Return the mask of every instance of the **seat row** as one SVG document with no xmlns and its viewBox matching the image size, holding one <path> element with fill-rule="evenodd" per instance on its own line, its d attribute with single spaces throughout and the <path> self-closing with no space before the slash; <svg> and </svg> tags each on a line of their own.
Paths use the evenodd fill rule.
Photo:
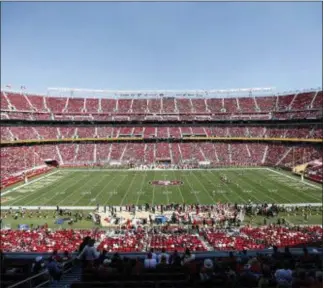
<svg viewBox="0 0 324 288">
<path fill-rule="evenodd" d="M 188 127 L 136 127 L 128 126 L 124 127 L 102 126 L 8 126 L 2 125 L 0 128 L 1 136 L 1 140 L 7 141 L 45 139 L 92 138 L 107 138 L 130 137 L 151 138 L 168 139 L 172 138 L 177 139 L 185 137 L 245 137 L 249 138 L 253 137 L 262 138 L 295 138 L 322 139 L 323 127 L 317 124 L 309 125 L 305 126 L 270 126 L 266 127 L 262 126 L 236 126 L 232 125 Z"/>
<path fill-rule="evenodd" d="M 308 226 L 301 228 L 295 228 L 275 227 L 270 225 L 262 227 L 242 227 L 239 232 L 235 234 L 231 231 L 223 230 L 219 230 L 212 228 L 200 232 L 200 236 L 191 234 L 184 232 L 180 234 L 172 234 L 128 233 L 111 236 L 106 236 L 106 231 L 82 230 L 75 230 L 71 229 L 51 231 L 42 229 L 25 231 L 13 230 L 0 230 L 0 249 L 4 252 L 51 252 L 55 250 L 62 252 L 66 251 L 71 252 L 75 252 L 81 243 L 83 238 L 87 236 L 93 237 L 98 242 L 97 251 L 105 250 L 109 252 L 141 252 L 146 251 L 152 248 L 159 252 L 163 247 L 167 251 L 173 251 L 184 252 L 187 247 L 192 251 L 207 251 L 208 249 L 204 242 L 205 239 L 211 246 L 213 250 L 234 250 L 265 249 L 274 245 L 278 247 L 292 246 L 321 241 L 323 230 L 321 226 Z"/>
</svg>

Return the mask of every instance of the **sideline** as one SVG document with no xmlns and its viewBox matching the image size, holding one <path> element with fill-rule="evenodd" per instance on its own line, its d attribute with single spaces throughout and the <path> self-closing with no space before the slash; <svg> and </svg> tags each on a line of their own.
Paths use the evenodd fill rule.
<svg viewBox="0 0 324 288">
<path fill-rule="evenodd" d="M 11 207 L 14 211 L 20 208 L 24 209 L 25 208 L 31 210 L 39 210 L 37 209 L 44 210 L 56 210 L 58 206 L 1 206 L 2 211 L 3 210 L 9 210 Z M 324 205 L 321 203 L 298 203 L 292 204 L 294 203 L 284 204 L 279 203 L 281 204 L 276 204 L 277 206 L 284 207 L 297 207 L 295 206 L 301 207 L 305 206 L 320 207 Z M 97 206 L 59 206 L 60 209 L 77 210 L 93 210 L 97 209 Z M 126 211 L 126 206 L 117 206 L 113 205 L 117 209 L 118 211 L 120 207 L 124 207 L 122 211 Z M 106 207 L 112 206 L 112 205 L 99 205 L 99 207 L 101 207 L 108 206 Z M 246 203 L 244 204 L 238 204 L 238 206 L 242 207 L 247 204 Z M 252 206 L 256 206 L 260 204 L 252 204 Z M 216 205 L 214 204 L 209 204 L 212 205 Z"/>
<path fill-rule="evenodd" d="M 206 169 L 202 168 L 192 169 L 104 169 L 106 168 L 100 169 L 79 169 L 71 168 L 73 169 L 66 168 L 62 168 L 61 172 L 62 171 L 85 172 L 106 172 L 110 171 L 117 172 L 139 172 L 160 171 L 179 171 L 183 172 L 198 171 L 216 171 L 237 170 L 265 170 L 269 168 L 263 167 L 229 167 L 227 168 L 210 168 Z"/>
</svg>

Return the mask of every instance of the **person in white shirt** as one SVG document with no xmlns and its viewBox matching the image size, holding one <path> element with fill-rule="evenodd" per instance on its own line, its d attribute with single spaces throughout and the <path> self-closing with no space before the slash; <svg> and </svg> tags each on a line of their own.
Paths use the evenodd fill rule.
<svg viewBox="0 0 324 288">
<path fill-rule="evenodd" d="M 155 269 L 157 264 L 157 263 L 156 259 L 152 257 L 152 253 L 149 253 L 147 257 L 144 261 L 144 268 L 147 269 Z"/>
<path fill-rule="evenodd" d="M 195 256 L 193 253 L 192 255 L 190 251 L 187 247 L 185 251 L 185 252 L 182 258 L 182 265 L 184 265 L 194 260 L 195 260 Z"/>
<path fill-rule="evenodd" d="M 169 259 L 170 257 L 168 253 L 167 254 L 165 248 L 162 248 L 162 253 L 158 255 L 158 263 L 161 263 L 161 258 L 164 256 L 166 259 L 166 263 L 169 264 Z"/>
<path fill-rule="evenodd" d="M 157 255 L 158 254 L 154 253 L 154 249 L 152 247 L 150 250 L 151 255 L 152 253 L 152 258 L 156 260 L 157 261 L 158 260 Z"/>
<path fill-rule="evenodd" d="M 87 245 L 84 248 L 81 252 L 77 257 L 78 259 L 85 260 L 86 264 L 89 264 L 89 262 L 93 262 L 95 260 L 99 258 L 100 254 L 94 246 L 95 240 L 93 239 L 91 239 Z"/>
</svg>

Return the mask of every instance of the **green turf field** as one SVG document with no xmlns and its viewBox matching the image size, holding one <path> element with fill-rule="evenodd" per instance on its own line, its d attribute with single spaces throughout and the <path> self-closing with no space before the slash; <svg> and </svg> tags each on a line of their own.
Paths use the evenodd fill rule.
<svg viewBox="0 0 324 288">
<path fill-rule="evenodd" d="M 1 205 L 6 206 L 95 206 L 96 204 L 105 205 L 149 204 L 186 203 L 192 203 L 211 204 L 220 202 L 245 203 L 250 199 L 253 203 L 322 203 L 322 186 L 308 181 L 304 182 L 287 172 L 264 168 L 223 168 L 212 170 L 173 170 L 148 171 L 77 169 L 62 169 L 30 181 L 27 185 L 18 186 L 1 194 Z M 158 180 L 167 181 L 179 181 L 182 185 L 166 186 L 153 185 L 149 182 Z M 222 182 L 221 176 L 228 178 L 229 183 Z"/>
</svg>

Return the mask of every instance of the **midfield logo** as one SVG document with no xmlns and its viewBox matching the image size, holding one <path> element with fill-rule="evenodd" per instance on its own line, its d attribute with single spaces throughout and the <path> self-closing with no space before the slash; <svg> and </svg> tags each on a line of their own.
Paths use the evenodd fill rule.
<svg viewBox="0 0 324 288">
<path fill-rule="evenodd" d="M 154 180 L 156 181 L 152 181 L 148 182 L 152 185 L 163 186 L 168 186 L 183 185 L 183 182 L 178 180 Z"/>
</svg>

